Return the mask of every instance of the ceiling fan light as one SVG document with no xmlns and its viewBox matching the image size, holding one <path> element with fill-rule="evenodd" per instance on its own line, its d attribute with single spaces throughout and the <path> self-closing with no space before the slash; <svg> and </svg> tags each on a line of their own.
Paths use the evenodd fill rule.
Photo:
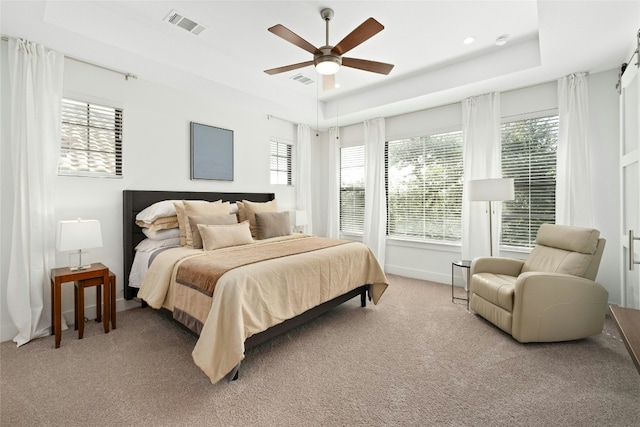
<svg viewBox="0 0 640 427">
<path fill-rule="evenodd" d="M 315 64 L 316 69 L 319 74 L 326 75 L 332 75 L 337 73 L 340 67 L 339 59 L 331 56 L 327 56 L 325 57 L 321 57 L 316 59 Z"/>
</svg>

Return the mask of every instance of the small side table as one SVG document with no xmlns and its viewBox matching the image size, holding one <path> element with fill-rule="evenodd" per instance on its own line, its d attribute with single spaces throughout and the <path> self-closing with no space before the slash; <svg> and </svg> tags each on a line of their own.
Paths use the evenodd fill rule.
<svg viewBox="0 0 640 427">
<path fill-rule="evenodd" d="M 451 284 L 452 300 L 452 304 L 456 299 L 466 301 L 467 306 L 467 310 L 469 310 L 469 292 L 470 272 L 472 261 L 470 260 L 460 260 L 452 263 L 452 278 Z M 467 276 L 467 280 L 465 286 L 466 298 L 458 297 L 454 296 L 454 267 L 457 267 L 466 269 Z"/>
<path fill-rule="evenodd" d="M 102 280 L 103 285 L 104 302 L 110 301 L 109 268 L 100 263 L 94 263 L 88 268 L 83 270 L 71 271 L 69 267 L 55 268 L 51 270 L 51 299 L 52 335 L 55 334 L 55 348 L 59 348 L 61 339 L 61 287 L 63 283 L 72 282 L 97 278 Z M 111 314 L 109 304 L 105 304 L 103 320 L 105 334 L 109 332 L 109 323 Z"/>
<path fill-rule="evenodd" d="M 79 280 L 75 282 L 74 291 L 75 323 L 75 330 L 78 330 L 78 339 L 82 339 L 84 331 L 84 289 L 89 287 L 96 286 L 96 321 L 99 322 L 102 320 L 102 314 L 101 291 L 103 284 L 103 276 L 91 279 Z M 116 330 L 116 302 L 115 298 L 116 292 L 116 277 L 114 273 L 110 271 L 108 284 L 109 288 L 110 299 L 104 301 L 105 313 L 107 317 L 106 311 L 110 311 L 111 328 Z"/>
</svg>

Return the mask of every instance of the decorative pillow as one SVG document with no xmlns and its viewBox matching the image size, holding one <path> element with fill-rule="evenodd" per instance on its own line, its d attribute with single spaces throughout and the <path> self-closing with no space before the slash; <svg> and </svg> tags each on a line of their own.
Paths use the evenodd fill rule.
<svg viewBox="0 0 640 427">
<path fill-rule="evenodd" d="M 170 229 L 174 228 L 178 228 L 177 216 L 173 216 L 165 217 L 160 217 L 149 223 L 140 220 L 136 220 L 136 224 L 142 228 L 154 231 Z"/>
<path fill-rule="evenodd" d="M 143 232 L 147 238 L 154 240 L 162 240 L 172 238 L 179 238 L 179 228 L 175 227 L 176 228 L 157 230 L 153 230 L 150 228 L 143 228 Z M 177 220 L 176 223 L 177 225 Z"/>
<path fill-rule="evenodd" d="M 183 203 L 185 210 L 184 212 L 185 216 L 185 228 L 186 246 L 193 247 L 193 232 L 188 218 L 193 216 L 227 215 L 230 213 L 229 202 L 223 202 L 220 200 L 213 202 L 184 200 Z"/>
<path fill-rule="evenodd" d="M 141 221 L 147 223 L 151 223 L 157 219 L 163 217 L 170 217 L 176 215 L 176 211 L 174 205 L 175 200 L 165 200 L 163 201 L 157 202 L 139 212 L 136 216 L 136 221 Z"/>
<path fill-rule="evenodd" d="M 185 214 L 185 210 L 184 206 L 183 201 L 174 201 L 174 206 L 176 211 L 177 221 L 179 226 L 180 236 L 179 234 L 180 242 L 181 247 L 186 245 L 186 233 Z"/>
<path fill-rule="evenodd" d="M 235 203 L 238 210 L 237 212 L 238 222 L 242 222 L 248 219 L 246 217 L 246 212 L 244 206 L 245 205 L 241 202 L 239 201 Z"/>
<path fill-rule="evenodd" d="M 250 224 L 250 228 L 253 238 L 257 238 L 257 226 L 255 216 L 256 212 L 277 212 L 278 210 L 277 203 L 275 199 L 271 201 L 259 203 L 260 202 L 254 202 L 243 200 L 242 202 L 246 216 L 246 220 L 248 220 Z"/>
<path fill-rule="evenodd" d="M 251 235 L 248 220 L 241 223 L 230 225 L 206 225 L 200 224 L 197 226 L 202 237 L 203 247 L 205 251 L 211 251 L 216 249 L 253 243 L 253 239 Z"/>
<path fill-rule="evenodd" d="M 180 245 L 180 240 L 177 236 L 176 238 L 171 238 L 160 240 L 153 240 L 148 238 L 141 241 L 135 248 L 136 251 L 145 252 L 149 252 L 156 249 L 166 247 L 176 247 Z"/>
<path fill-rule="evenodd" d="M 191 232 L 192 230 L 192 241 L 194 249 L 202 249 L 203 247 L 202 238 L 198 226 L 199 224 L 208 225 L 228 225 L 237 223 L 237 217 L 233 214 L 225 214 L 221 215 L 199 216 L 188 216 Z"/>
<path fill-rule="evenodd" d="M 285 236 L 291 234 L 291 227 L 289 215 L 289 212 L 257 212 L 255 215 L 258 239 L 265 239 L 273 237 Z"/>
</svg>

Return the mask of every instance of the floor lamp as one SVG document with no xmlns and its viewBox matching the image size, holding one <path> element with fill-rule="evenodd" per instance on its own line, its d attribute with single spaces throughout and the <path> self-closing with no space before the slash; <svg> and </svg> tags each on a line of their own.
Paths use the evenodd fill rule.
<svg viewBox="0 0 640 427">
<path fill-rule="evenodd" d="M 482 179 L 469 181 L 468 192 L 468 199 L 471 201 L 485 201 L 489 203 L 489 220 L 490 254 L 493 257 L 493 229 L 492 225 L 493 207 L 492 202 L 514 200 L 514 180 L 511 178 L 501 178 L 499 179 Z"/>
</svg>

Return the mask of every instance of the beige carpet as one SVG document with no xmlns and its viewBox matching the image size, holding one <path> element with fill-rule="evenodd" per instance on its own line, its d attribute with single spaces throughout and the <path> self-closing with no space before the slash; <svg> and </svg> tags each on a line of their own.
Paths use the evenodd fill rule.
<svg viewBox="0 0 640 427">
<path fill-rule="evenodd" d="M 113 426 L 136 425 L 171 426 L 375 426 L 416 425 L 637 426 L 640 419 L 640 378 L 610 319 L 603 334 L 589 339 L 567 343 L 522 345 L 465 309 L 464 303 L 451 304 L 449 286 L 389 275 L 391 286 L 378 305 L 360 309 L 358 297 L 312 322 L 247 352 L 238 381 L 213 384 L 192 362 L 190 353 L 197 339 L 151 309 L 134 309 L 118 314 L 118 329 L 105 335 L 94 321 L 87 323 L 84 340 L 78 340 L 73 329 L 64 332 L 60 349 L 54 349 L 54 337 L 39 339 L 17 349 L 11 341 L 0 344 L 0 425 L 5 426 Z"/>
</svg>

